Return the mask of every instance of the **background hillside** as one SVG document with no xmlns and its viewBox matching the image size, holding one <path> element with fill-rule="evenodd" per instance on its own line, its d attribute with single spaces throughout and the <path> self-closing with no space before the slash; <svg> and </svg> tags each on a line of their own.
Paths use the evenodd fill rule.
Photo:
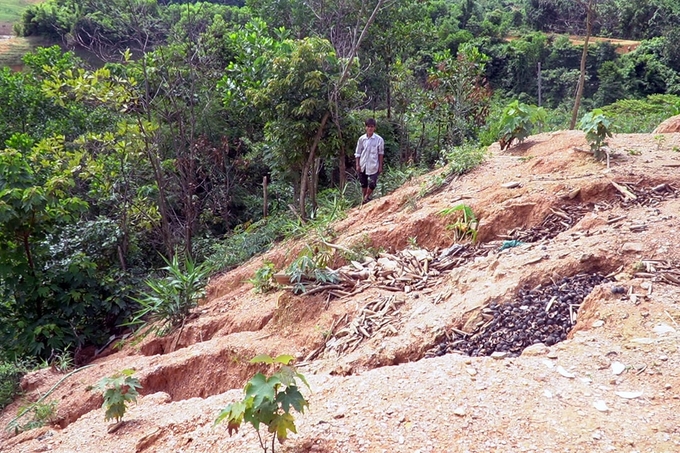
<svg viewBox="0 0 680 453">
<path fill-rule="evenodd" d="M 673 242 L 678 230 L 678 178 L 680 134 L 667 134 L 662 145 L 649 134 L 620 134 L 610 139 L 611 164 L 592 159 L 581 131 L 535 135 L 505 153 L 492 145 L 488 161 L 470 173 L 445 184 L 435 195 L 419 195 L 438 175 L 430 173 L 369 204 L 349 211 L 346 219 L 332 224 L 336 245 L 348 248 L 368 237 L 383 250 L 382 259 L 429 249 L 431 270 L 442 264 L 452 241 L 451 219 L 440 212 L 463 201 L 480 217 L 477 255 L 457 251 L 455 265 L 438 275 L 431 274 L 426 287 L 398 290 L 388 284 L 384 267 L 373 270 L 368 278 L 355 280 L 353 293 L 339 294 L 333 284 L 318 293 L 295 295 L 291 286 L 260 295 L 247 280 L 264 262 L 285 263 L 318 237 L 310 236 L 288 242 L 211 281 L 208 295 L 180 331 L 164 337 L 125 342 L 119 351 L 108 350 L 89 367 L 67 377 L 51 368 L 27 376 L 22 383 L 30 401 L 58 384 L 48 398 L 57 402 L 55 424 L 17 435 L 3 434 L 3 452 L 102 450 L 171 452 L 262 451 L 250 425 L 230 437 L 224 425 L 212 425 L 222 407 L 243 397 L 241 387 L 258 367 L 247 363 L 255 354 L 293 354 L 311 386 L 309 410 L 295 416 L 298 429 L 277 451 L 302 452 L 394 451 L 471 452 L 565 451 L 582 452 L 628 451 L 671 452 L 680 444 L 676 406 L 678 385 L 678 254 Z M 520 334 L 542 335 L 541 313 L 554 313 L 569 331 L 565 341 L 536 344 L 517 354 L 481 356 L 444 352 L 476 337 L 493 338 L 490 332 L 502 332 L 505 340 Z M 142 385 L 139 403 L 130 407 L 122 427 L 108 433 L 100 393 L 89 388 L 101 378 L 125 368 L 133 368 Z M 368 308 L 386 300 L 397 309 L 387 312 L 387 325 L 358 337 L 355 349 L 340 349 L 341 332 L 351 326 L 367 326 Z M 498 306 L 537 314 L 529 320 L 501 313 Z M 3 411 L 2 425 L 11 422 L 20 402 Z M 504 248 L 505 237 L 524 237 L 520 244 Z M 490 314 L 505 330 L 489 325 Z M 591 278 L 595 283 L 587 289 L 581 284 Z"/>
<path fill-rule="evenodd" d="M 363 334 L 384 327 L 404 301 L 381 299 L 379 305 L 335 306 L 330 298 L 362 292 L 338 276 L 378 272 L 373 289 L 407 294 L 432 289 L 429 271 L 444 274 L 465 263 L 492 260 L 498 241 L 540 242 L 544 231 L 569 226 L 586 211 L 615 209 L 608 205 L 560 207 L 548 221 L 546 208 L 533 212 L 529 201 L 515 212 L 498 206 L 483 177 L 462 188 L 456 184 L 492 169 L 504 170 L 513 152 L 532 148 L 525 138 L 571 129 L 593 153 L 568 153 L 595 175 L 613 158 L 603 145 L 612 135 L 645 134 L 645 147 L 619 144 L 616 150 L 621 165 L 650 150 L 662 150 L 670 161 L 677 149 L 673 136 L 651 133 L 661 121 L 680 113 L 680 60 L 676 43 L 680 6 L 661 0 L 624 2 L 383 0 L 330 2 L 260 0 L 208 2 L 125 0 L 49 0 L 28 6 L 14 26 L 15 53 L 0 71 L 0 398 L 0 407 L 17 403 L 23 374 L 48 367 L 68 372 L 87 365 L 113 346 L 138 355 L 130 343 L 143 342 L 143 357 L 178 351 L 196 342 L 205 346 L 221 330 L 258 332 L 273 322 L 288 327 L 286 312 L 275 318 L 274 279 L 292 282 L 296 295 L 280 292 L 279 306 L 285 306 L 307 289 L 315 304 L 304 310 L 323 333 L 283 336 L 281 346 L 262 341 L 230 360 L 242 362 L 257 349 L 292 350 L 305 361 L 321 356 L 321 340 L 359 308 L 365 308 L 362 326 L 347 325 L 334 347 L 339 353 L 360 346 Z M 372 202 L 364 206 L 353 159 L 356 142 L 371 116 L 385 142 L 385 166 Z M 450 343 L 440 345 L 439 354 L 464 345 L 466 354 L 518 353 L 539 338 L 498 333 L 488 344 L 452 336 L 456 323 L 442 325 Z M 252 366 L 236 373 L 214 370 L 195 380 L 204 393 L 182 390 L 183 383 L 158 385 L 175 400 L 213 395 L 241 385 Z M 534 174 L 557 180 L 570 164 L 566 160 L 543 173 L 542 160 L 530 154 L 517 157 L 518 167 L 501 194 L 519 195 L 520 179 Z M 433 343 L 398 340 L 408 347 L 371 358 L 362 351 L 356 365 L 378 366 L 419 359 Z M 198 303 L 213 303 L 232 292 L 246 299 L 222 309 L 230 320 L 206 317 Z M 550 347 L 566 338 L 572 326 L 545 323 L 545 341 Z M 64 426 L 100 404 L 90 393 L 86 403 L 57 417 Z M 422 263 L 427 257 L 380 257 L 380 253 L 399 253 L 410 248 L 450 254 Z M 625 49 L 590 38 L 588 47 L 573 42 L 573 36 L 633 40 Z M 39 417 L 19 430 L 47 423 L 61 406 L 54 400 Z M 437 200 L 452 189 L 448 205 L 420 211 L 419 200 Z M 673 182 L 664 175 L 650 195 L 674 193 Z M 365 256 L 396 269 L 357 268 Z M 480 319 L 449 315 L 469 323 L 492 322 L 485 311 Z M 331 371 L 343 375 L 356 367 L 350 361 Z M 267 312 L 258 314 L 248 301 L 261 301 Z M 336 285 L 332 290 L 307 287 L 310 282 Z M 156 387 L 152 377 L 144 376 L 147 394 Z M 327 266 L 355 266 L 336 275 Z M 408 269 L 389 260 L 413 259 Z M 577 189 L 544 187 L 545 194 Z M 480 275 L 475 286 L 495 287 Z M 638 180 L 620 176 L 618 188 Z M 604 189 L 599 178 L 588 194 Z M 559 318 L 573 322 L 573 309 Z M 215 282 L 231 274 L 231 285 Z M 245 280 L 264 296 L 253 296 Z M 489 155 L 501 144 L 505 154 Z M 585 291 L 602 282 L 587 281 Z M 137 334 L 154 329 L 143 341 Z M 354 227 L 370 221 L 366 231 Z"/>
</svg>

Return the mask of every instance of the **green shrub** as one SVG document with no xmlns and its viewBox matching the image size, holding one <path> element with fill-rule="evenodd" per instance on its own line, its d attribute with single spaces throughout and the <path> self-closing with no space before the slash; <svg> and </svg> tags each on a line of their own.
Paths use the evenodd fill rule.
<svg viewBox="0 0 680 453">
<path fill-rule="evenodd" d="M 13 401 L 16 396 L 20 394 L 21 390 L 20 383 L 21 378 L 25 375 L 28 370 L 20 364 L 7 362 L 0 362 L 0 410 L 3 409 Z"/>
<path fill-rule="evenodd" d="M 520 143 L 528 136 L 532 133 L 535 126 L 544 124 L 547 116 L 544 108 L 533 105 L 528 105 L 515 100 L 509 104 L 503 112 L 500 120 L 499 135 L 499 142 L 502 150 L 509 148 L 515 140 Z"/>
<path fill-rule="evenodd" d="M 633 99 L 619 100 L 614 103 L 601 108 L 602 112 L 608 117 L 615 118 L 617 126 L 617 132 L 624 133 L 651 133 L 659 123 L 672 116 L 680 114 L 680 96 L 664 94 L 651 95 L 644 99 Z"/>
<path fill-rule="evenodd" d="M 487 152 L 485 148 L 477 146 L 473 144 L 465 144 L 467 145 L 458 146 L 447 149 L 444 154 L 449 170 L 448 174 L 461 175 L 466 173 L 483 163 L 486 157 Z"/>
<path fill-rule="evenodd" d="M 265 252 L 275 243 L 287 237 L 294 237 L 306 231 L 304 226 L 288 212 L 273 213 L 266 219 L 236 227 L 231 235 L 217 243 L 212 243 L 209 250 L 204 253 L 207 257 L 206 261 L 216 272 L 231 269 L 253 257 Z"/>
<path fill-rule="evenodd" d="M 51 424 L 56 421 L 57 401 L 54 400 L 46 403 L 40 402 L 28 403 L 21 406 L 18 411 L 21 417 L 27 414 L 32 415 L 31 419 L 25 423 L 20 425 L 18 423 L 18 418 L 16 418 L 8 425 L 8 429 L 13 431 L 16 434 L 45 426 L 47 424 Z"/>
<path fill-rule="evenodd" d="M 255 291 L 259 293 L 266 293 L 274 288 L 272 281 L 272 278 L 274 274 L 274 263 L 267 261 L 265 261 L 262 267 L 257 270 L 252 278 L 247 281 L 253 285 Z"/>
<path fill-rule="evenodd" d="M 293 283 L 293 291 L 296 293 L 303 293 L 306 291 L 305 280 L 328 283 L 338 283 L 338 276 L 328 267 L 332 258 L 333 251 L 330 247 L 326 246 L 321 243 L 313 246 L 308 245 L 302 250 L 297 258 L 290 264 L 286 270 L 286 274 L 290 276 L 290 282 Z"/>
<path fill-rule="evenodd" d="M 612 137 L 611 126 L 612 124 L 610 119 L 606 117 L 601 109 L 595 109 L 583 116 L 579 123 L 579 128 L 586 133 L 586 139 L 590 145 L 591 150 L 596 158 L 601 159 L 602 157 L 601 148 L 606 145 L 606 140 L 608 137 Z"/>
<path fill-rule="evenodd" d="M 207 283 L 207 279 L 212 270 L 209 264 L 205 263 L 198 265 L 190 258 L 186 258 L 180 263 L 177 253 L 170 261 L 166 260 L 167 267 L 162 268 L 168 273 L 165 277 L 147 280 L 146 285 L 151 290 L 138 298 L 133 299 L 142 306 L 135 314 L 132 320 L 125 324 L 132 326 L 158 322 L 161 324 L 153 328 L 160 336 L 182 324 L 192 309 L 198 305 L 198 301 L 204 296 L 204 290 Z"/>
<path fill-rule="evenodd" d="M 245 395 L 244 399 L 230 404 L 222 410 L 215 421 L 217 425 L 226 419 L 228 433 L 237 432 L 244 421 L 249 423 L 255 428 L 261 448 L 267 453 L 271 446 L 271 453 L 275 452 L 275 439 L 282 443 L 286 440 L 289 431 L 297 433 L 291 409 L 303 414 L 308 402 L 299 390 L 298 379 L 309 388 L 307 381 L 290 363 L 294 358 L 289 355 L 281 355 L 275 358 L 265 355 L 259 355 L 252 359 L 249 363 L 263 363 L 278 366 L 278 370 L 268 377 L 262 373 L 258 373 L 247 382 L 244 389 Z M 265 425 L 271 436 L 271 442 L 264 439 L 260 431 L 260 425 Z"/>
</svg>

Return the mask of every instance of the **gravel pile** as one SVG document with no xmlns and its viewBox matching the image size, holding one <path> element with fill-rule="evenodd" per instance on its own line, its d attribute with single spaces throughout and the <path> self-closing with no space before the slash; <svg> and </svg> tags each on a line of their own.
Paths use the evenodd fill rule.
<svg viewBox="0 0 680 453">
<path fill-rule="evenodd" d="M 487 356 L 497 352 L 506 352 L 510 356 L 519 356 L 526 347 L 538 343 L 550 346 L 566 339 L 568 333 L 576 322 L 576 318 L 580 305 L 596 286 L 608 280 L 599 274 L 578 274 L 547 286 L 542 286 L 532 289 L 522 289 L 514 300 L 508 303 L 491 304 L 483 310 L 482 315 L 485 321 L 475 332 L 469 334 L 459 331 L 455 331 L 426 354 L 427 357 L 438 356 L 453 352 L 461 353 L 472 356 Z"/>
</svg>

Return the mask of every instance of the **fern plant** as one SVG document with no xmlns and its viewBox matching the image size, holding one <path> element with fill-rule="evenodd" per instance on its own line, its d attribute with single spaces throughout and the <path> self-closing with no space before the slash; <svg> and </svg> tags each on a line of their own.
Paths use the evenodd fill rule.
<svg viewBox="0 0 680 453">
<path fill-rule="evenodd" d="M 131 402 L 135 402 L 138 395 L 137 389 L 142 387 L 138 379 L 131 377 L 135 370 L 129 369 L 125 369 L 109 377 L 102 378 L 97 384 L 95 388 L 101 391 L 104 398 L 104 402 L 102 407 L 106 408 L 105 417 L 106 421 L 113 419 L 118 423 L 122 420 L 127 408 L 127 404 Z"/>
<path fill-rule="evenodd" d="M 229 404 L 220 413 L 214 423 L 216 425 L 226 420 L 228 433 L 237 432 L 244 421 L 250 423 L 256 430 L 260 446 L 265 453 L 275 453 L 275 439 L 281 444 L 286 440 L 289 432 L 297 433 L 291 409 L 303 414 L 308 402 L 299 390 L 298 379 L 309 388 L 306 378 L 301 374 L 290 364 L 293 359 L 291 355 L 281 355 L 275 358 L 265 355 L 258 355 L 249 361 L 254 364 L 262 363 L 277 367 L 277 371 L 269 376 L 258 373 L 247 382 L 244 388 L 245 396 L 243 400 Z M 270 440 L 264 439 L 260 429 L 261 425 L 265 425 L 271 436 Z"/>
</svg>

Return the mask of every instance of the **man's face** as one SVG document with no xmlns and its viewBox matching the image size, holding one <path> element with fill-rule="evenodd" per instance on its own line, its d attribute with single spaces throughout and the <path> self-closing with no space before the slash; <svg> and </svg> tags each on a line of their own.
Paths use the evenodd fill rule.
<svg viewBox="0 0 680 453">
<path fill-rule="evenodd" d="M 366 134 L 369 138 L 373 134 L 375 129 L 375 125 L 366 125 Z"/>
</svg>

